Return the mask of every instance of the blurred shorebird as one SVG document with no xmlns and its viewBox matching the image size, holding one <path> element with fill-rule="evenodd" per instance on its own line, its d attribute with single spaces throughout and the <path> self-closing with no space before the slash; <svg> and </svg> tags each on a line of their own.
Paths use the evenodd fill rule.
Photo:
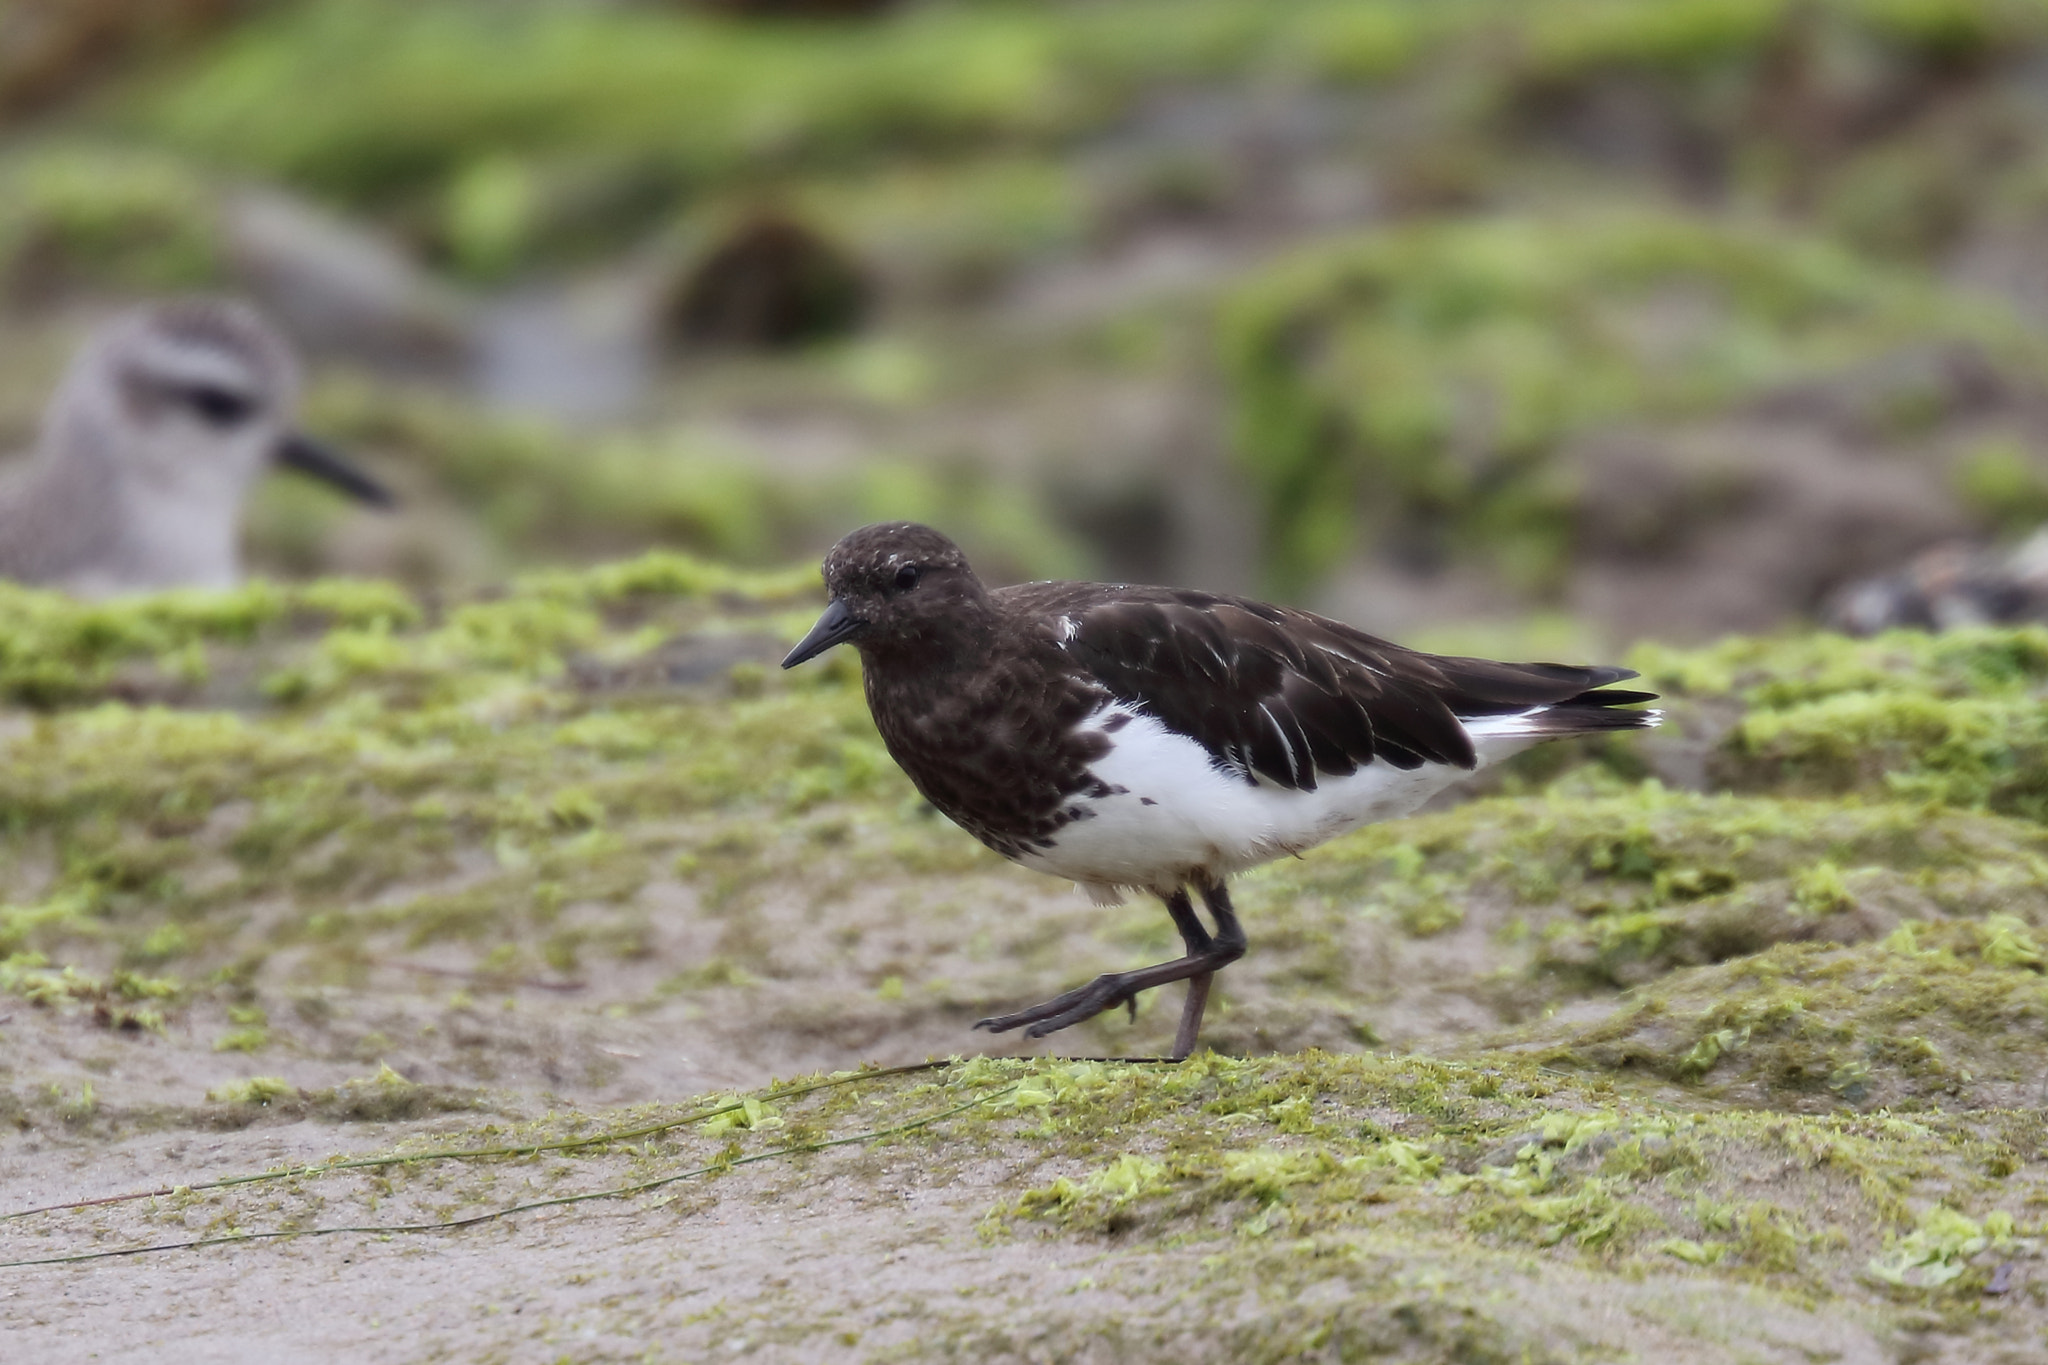
<svg viewBox="0 0 2048 1365">
<path fill-rule="evenodd" d="M 1859 638 L 1898 628 L 1936 632 L 1970 627 L 2048 621 L 2048 527 L 2043 527 L 2012 550 L 1999 551 L 1958 543 L 1940 544 L 1920 553 L 1895 572 L 1857 581 L 1837 590 L 1823 606 L 1822 621 L 1827 627 Z"/>
<path fill-rule="evenodd" d="M 938 810 L 1011 861 L 1079 883 L 1100 903 L 1116 903 L 1128 889 L 1161 897 L 1187 947 L 1181 959 L 1107 976 L 1032 1008 L 980 1021 L 977 1027 L 1043 1036 L 1133 1001 L 1139 992 L 1177 980 L 1190 982 L 1172 1057 L 1185 1058 L 1195 1045 L 1212 976 L 1248 946 L 1223 884 L 1230 874 L 1322 843 L 1363 824 L 1407 815 L 1472 771 L 1545 740 L 1655 726 L 1658 712 L 1626 709 L 1655 695 L 1609 687 L 1636 674 L 1624 667 L 1505 663 L 1418 653 L 1312 613 L 1229 596 L 1159 587 L 1049 581 L 988 590 L 950 539 L 923 525 L 890 522 L 848 534 L 823 561 L 830 605 L 783 663 L 788 668 L 843 642 L 859 650 L 867 702 L 890 754 Z M 1213 934 L 1192 909 L 1189 887 L 1199 893 L 1216 924 Z"/>
<path fill-rule="evenodd" d="M 185 300 L 138 309 L 117 318 L 91 336 L 74 359 L 45 412 L 36 450 L 0 480 L 0 577 L 96 596 L 181 586 L 229 586 L 239 579 L 240 514 L 247 490 L 264 470 L 279 465 L 322 479 L 363 502 L 385 507 L 393 501 L 385 488 L 294 428 L 300 385 L 299 369 L 288 344 L 249 307 L 227 301 Z"/>
</svg>

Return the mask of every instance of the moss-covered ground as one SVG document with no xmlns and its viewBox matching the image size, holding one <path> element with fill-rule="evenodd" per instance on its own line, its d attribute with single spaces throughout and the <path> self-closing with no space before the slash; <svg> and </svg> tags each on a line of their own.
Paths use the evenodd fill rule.
<svg viewBox="0 0 2048 1365">
<path fill-rule="evenodd" d="M 0 1270 L 8 1331 L 53 1361 L 261 1338 L 372 1359 L 1974 1360 L 2029 1359 L 2048 1333 L 2042 1044 L 2048 1029 L 2048 847 L 2034 739 L 2048 640 L 2037 632 L 1739 641 L 1634 660 L 1669 698 L 1669 724 L 1640 740 L 1530 754 L 1463 804 L 1364 831 L 1240 880 L 1253 951 L 1222 978 L 1201 1056 L 1179 1067 L 1052 1057 L 1156 1053 L 1171 1033 L 1174 998 L 1029 1046 L 968 1031 L 974 1017 L 1174 950 L 1156 905 L 1109 909 L 1001 863 L 923 807 L 875 741 L 848 659 L 785 675 L 773 663 L 816 608 L 815 581 L 655 556 L 451 600 L 344 580 L 84 606 L 25 591 L 0 597 L 0 1041 L 0 1213 L 134 1192 L 155 1196 L 0 1220 L 0 1260 L 23 1262 L 222 1237 L 237 1244 Z M 952 1054 L 973 1059 L 777 1094 L 769 1080 Z M 456 1229 L 383 1233 L 633 1185 Z M 100 1322 L 51 1304 L 142 1303 Z"/>
</svg>

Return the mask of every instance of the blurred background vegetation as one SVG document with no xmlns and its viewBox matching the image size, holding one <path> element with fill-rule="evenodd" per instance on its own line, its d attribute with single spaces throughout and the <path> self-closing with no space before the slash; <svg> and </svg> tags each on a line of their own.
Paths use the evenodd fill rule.
<svg viewBox="0 0 2048 1365">
<path fill-rule="evenodd" d="M 249 528 L 254 562 L 272 574 L 391 574 L 424 589 L 467 589 L 527 568 L 674 546 L 757 567 L 808 558 L 860 521 L 914 516 L 952 529 L 994 578 L 1085 573 L 1275 593 L 1426 644 L 1578 650 L 1770 628 L 1807 616 L 1831 589 L 1946 538 L 2015 535 L 2048 515 L 2048 9 L 2040 0 L 203 0 L 0 0 L 0 449 L 24 446 L 69 348 L 111 309 L 162 292 L 223 289 L 253 297 L 288 327 L 315 367 L 308 420 L 402 489 L 404 514 L 384 519 L 283 479 L 264 488 Z"/>
</svg>

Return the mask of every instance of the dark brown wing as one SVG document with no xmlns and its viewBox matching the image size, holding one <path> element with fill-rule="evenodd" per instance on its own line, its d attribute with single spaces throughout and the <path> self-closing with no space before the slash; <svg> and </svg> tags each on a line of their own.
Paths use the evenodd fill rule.
<svg viewBox="0 0 2048 1365">
<path fill-rule="evenodd" d="M 1594 690 L 1634 674 L 1622 668 L 1511 664 L 1429 655 L 1395 645 L 1314 614 L 1238 598 L 1179 590 L 1082 584 L 1031 584 L 998 592 L 1003 607 L 1045 620 L 1069 656 L 1115 696 L 1204 745 L 1223 769 L 1292 789 L 1313 790 L 1319 775 L 1347 775 L 1376 760 L 1404 770 L 1429 762 L 1472 768 L 1477 758 L 1461 719 L 1521 712 L 1548 705 L 1560 710 L 1554 733 L 1639 726 L 1647 717 L 1608 708 L 1648 698 L 1648 694 Z"/>
</svg>

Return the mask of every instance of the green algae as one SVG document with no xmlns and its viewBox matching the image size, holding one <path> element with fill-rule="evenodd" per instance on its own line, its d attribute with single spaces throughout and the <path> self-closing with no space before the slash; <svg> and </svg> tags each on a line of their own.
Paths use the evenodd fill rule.
<svg viewBox="0 0 2048 1365">
<path fill-rule="evenodd" d="M 549 245 L 629 223 L 704 186 L 757 178 L 761 171 L 862 163 L 881 148 L 938 149 L 1053 141 L 1110 121 L 1140 93 L 1176 80 L 1311 62 L 1317 70 L 1365 73 L 1401 63 L 1418 38 L 1443 25 L 1409 6 L 1380 6 L 1361 17 L 1347 4 L 1207 1 L 1113 8 L 941 4 L 861 27 L 753 26 L 645 12 L 544 9 L 507 14 L 479 5 L 318 4 L 293 7 L 254 24 L 130 101 L 135 123 L 176 147 L 363 204 L 422 198 L 449 215 L 455 241 Z"/>
<path fill-rule="evenodd" d="M 1527 774 L 1505 794 L 1354 834 L 1246 877 L 1239 898 L 1256 950 L 1222 985 L 1210 1038 L 1228 1045 L 1296 1017 L 1359 1013 L 1362 929 L 1472 957 L 1465 981 L 1512 1026 L 1429 1042 L 1435 1055 L 1199 1056 L 1177 1068 L 983 1059 L 863 1097 L 742 1107 L 688 1143 L 582 1157 L 661 1173 L 880 1126 L 1001 1091 L 936 1132 L 902 1133 L 860 1160 L 903 1161 L 942 1184 L 968 1170 L 1005 1172 L 972 1215 L 986 1239 L 1064 1238 L 1231 1295 L 1344 1284 L 1343 1310 L 1240 1324 L 1243 1358 L 1279 1358 L 1327 1328 L 1425 1353 L 1555 1350 L 1576 1339 L 1535 1307 L 1552 1276 L 1618 1295 L 1655 1279 L 1682 1295 L 1753 1294 L 1773 1311 L 1842 1302 L 1865 1314 L 1961 1313 L 2038 1232 L 2038 1037 L 2048 1025 L 2048 834 L 2026 806 L 1960 783 L 1902 794 L 1880 775 L 1943 762 L 1936 742 L 1886 734 L 1884 761 L 1833 794 L 1724 740 L 1719 763 L 1743 791 L 1685 792 L 1628 776 L 1617 760 Z M 811 571 L 758 576 L 658 557 L 525 579 L 496 599 L 428 603 L 383 585 L 330 584 L 92 606 L 22 593 L 8 609 L 77 670 L 68 687 L 19 698 L 0 762 L 6 990 L 31 1010 L 86 1019 L 98 1001 L 198 1019 L 214 1078 L 242 1057 L 267 1074 L 329 1027 L 312 992 L 423 948 L 464 967 L 465 987 L 434 1026 L 474 1028 L 477 994 L 629 969 L 651 951 L 647 886 L 671 877 L 710 936 L 684 970 L 661 969 L 621 1010 L 747 1000 L 800 981 L 759 909 L 771 891 L 822 930 L 854 879 L 994 877 L 993 861 L 919 805 L 875 738 L 848 661 L 788 676 L 761 667 L 686 684 L 614 685 L 652 652 L 749 631 L 787 640 L 815 609 Z M 1845 697 L 1909 696 L 1938 707 L 2024 706 L 2048 663 L 2037 631 L 1857 642 L 1802 637 L 1643 656 L 1683 727 L 1719 710 L 1726 729 Z M 23 1106 L 25 1122 L 113 1130 L 159 1123 L 410 1122 L 487 1103 L 476 1091 L 415 1086 L 394 1074 L 322 1090 L 259 1077 L 209 1081 L 220 1099 L 179 1119 L 110 1107 L 64 1122 L 68 1091 Z M 963 936 L 943 901 L 906 898 L 897 941 L 860 985 L 862 1018 L 968 1017 L 985 1002 L 931 965 Z M 143 704 L 118 699 L 165 652 L 195 651 L 203 680 Z M 364 1020 L 320 1043 L 372 1062 L 396 1046 L 400 1024 Z M 931 1339 L 972 1355 L 1007 1331 L 965 1312 Z M 780 1007 L 792 1027 L 848 1027 L 840 997 Z M 1104 930 L 1150 952 L 1167 932 L 1149 906 Z M 1014 956 L 1067 974 L 1057 930 L 1034 941 L 1023 927 Z M 433 1196 L 481 1207 L 491 1192 L 464 1177 Z M 425 1198 L 428 1180 L 396 1173 L 378 1199 Z M 1509 1288 L 1476 1297 L 1427 1287 L 1481 1280 Z M 1678 1333 L 1686 1313 L 1666 1302 L 1643 1310 Z M 730 1196 L 699 1191 L 674 1205 L 674 1217 Z M 549 1131 L 597 1121 L 571 1109 Z"/>
<path fill-rule="evenodd" d="M 1700 1342 L 1705 1313 L 1743 1305 L 1747 1342 L 1816 1313 L 1893 1331 L 1937 1314 L 1947 1331 L 1988 1342 L 2031 1311 L 2022 1297 L 2003 1315 L 1977 1308 L 1999 1265 L 2033 1260 L 2044 1191 L 2037 1169 L 2011 1158 L 2039 1149 L 2038 1116 L 1810 1116 L 1698 1111 L 1544 1071 L 1525 1058 L 1497 1055 L 1464 1063 L 1310 1053 L 1238 1060 L 1203 1053 L 1178 1067 L 981 1059 L 914 1075 L 840 1073 L 714 1104 L 546 1114 L 407 1136 L 375 1157 L 339 1158 L 140 1202 L 128 1240 L 161 1241 L 200 1229 L 316 1231 L 326 1224 L 441 1223 L 535 1197 L 575 1199 L 698 1171 L 708 1183 L 638 1199 L 623 1217 L 754 1219 L 822 1187 L 838 1201 L 847 1182 L 882 1178 L 936 1197 L 978 1172 L 953 1225 L 986 1199 L 980 1234 L 991 1244 L 1033 1240 L 1085 1275 L 1075 1293 L 1159 1283 L 1179 1297 L 1172 1321 L 1202 1339 L 1222 1333 L 1231 1359 L 1283 1360 L 1314 1348 L 1336 1357 L 1480 1360 L 1610 1359 L 1635 1346 Z M 894 1353 L 904 1359 L 992 1358 L 1110 1339 L 1134 1359 L 1161 1358 L 1158 1333 L 1121 1339 L 1080 1300 L 1039 1294 L 1024 1322 L 990 1299 L 917 1308 L 916 1345 Z M 259 1078 L 221 1088 L 221 1121 L 306 1102 Z M 1627 1342 L 1580 1309 L 1586 1302 L 1626 1304 Z M 817 1328 L 801 1315 L 783 1320 L 777 1340 L 809 1341 Z M 411 1084 L 386 1073 L 362 1084 L 402 1092 Z M 678 1121 L 707 1110 L 726 1121 L 714 1127 Z"/>
<path fill-rule="evenodd" d="M 281 1078 L 273 1076 L 256 1076 L 244 1079 L 226 1082 L 208 1092 L 207 1099 L 217 1103 L 265 1107 L 276 1101 L 296 1097 L 299 1090 Z"/>
<path fill-rule="evenodd" d="M 1913 1276 L 1915 1287 L 1940 1288 L 1967 1272 L 1980 1287 L 1994 1259 L 2013 1254 L 2015 1221 L 2034 1187 L 2013 1188 L 1992 1171 L 2003 1137 L 1957 1124 L 1690 1111 L 1563 1081 L 1521 1059 L 1491 1053 L 1468 1067 L 1406 1058 L 1340 1058 L 1313 1053 L 1261 1063 L 1206 1059 L 1187 1075 L 1128 1071 L 1046 1102 L 1047 1122 L 1028 1133 L 1070 1153 L 1084 1150 L 1086 1133 L 1144 1133 L 1144 1146 L 1110 1153 L 1019 1195 L 990 1214 L 988 1235 L 1017 1235 L 1034 1224 L 1054 1224 L 1066 1233 L 1158 1247 L 1219 1238 L 1242 1245 L 1399 1236 L 1424 1253 L 1545 1247 L 1623 1273 L 1673 1259 L 1715 1275 L 1831 1294 L 1854 1293 L 1869 1278 L 1903 1284 L 1912 1267 L 1947 1266 L 1955 1271 Z M 1292 1126 L 1258 1096 L 1281 1089 L 1314 1120 Z M 1771 1198 L 1756 1197 L 1756 1173 L 1781 1172 Z M 1785 1155 L 1797 1153 L 1799 1176 L 1784 1184 Z M 1251 1121 L 1217 1124 L 1219 1110 Z"/>
<path fill-rule="evenodd" d="M 60 143 L 0 158 L 0 281 L 15 291 L 32 294 L 69 282 L 136 291 L 164 291 L 218 283 L 224 272 L 214 185 L 175 157 L 141 149 Z"/>
<path fill-rule="evenodd" d="M 0 584 L 0 696 L 33 706 L 69 705 L 160 685 L 203 685 L 216 671 L 207 649 L 307 638 L 314 648 L 306 663 L 262 678 L 261 686 L 279 700 L 302 701 L 345 685 L 358 687 L 372 680 L 560 671 L 565 655 L 598 635 L 601 612 L 628 612 L 638 603 L 658 599 L 767 604 L 792 602 L 815 583 L 814 571 L 747 572 L 664 551 L 585 571 L 538 571 L 490 601 L 458 605 L 430 629 L 422 602 L 395 584 L 362 580 L 325 580 L 289 586 L 259 580 L 233 590 L 193 589 L 86 605 L 57 592 Z M 147 670 L 124 677 L 124 665 Z"/>
<path fill-rule="evenodd" d="M 182 999 L 188 992 L 179 981 L 145 976 L 128 970 L 117 970 L 103 978 L 70 966 L 54 969 L 41 953 L 14 951 L 0 961 L 0 993 L 12 994 L 33 1006 L 64 1014 L 84 1013 L 101 1026 L 115 1029 L 162 1032 L 165 1023 L 161 1005 Z"/>
<path fill-rule="evenodd" d="M 810 471 L 800 480 L 762 460 L 760 451 L 684 428 L 597 436 L 535 420 L 492 415 L 447 398 L 338 376 L 315 387 L 307 399 L 307 426 L 359 452 L 415 472 L 408 498 L 473 520 L 493 558 L 507 564 L 624 554 L 649 543 L 677 546 L 721 564 L 773 568 L 843 532 L 849 520 L 906 517 L 947 525 L 999 567 L 1029 576 L 1074 573 L 1082 560 L 1070 536 L 1056 526 L 1033 485 L 954 464 L 908 459 L 880 449 L 841 471 Z M 780 373 L 778 399 L 814 387 L 822 401 L 860 405 L 872 387 L 855 352 L 792 362 Z M 261 501 L 252 510 L 252 538 L 288 544 L 292 539 Z"/>
<path fill-rule="evenodd" d="M 523 953 L 564 966 L 592 948 L 630 955 L 639 936 L 627 907 L 607 926 L 554 927 L 564 904 L 617 905 L 700 838 L 711 848 L 751 810 L 779 818 L 886 786 L 903 799 L 842 667 L 734 697 L 718 684 L 660 702 L 576 685 L 568 671 L 590 651 L 636 654 L 669 638 L 659 622 L 701 627 L 734 611 L 793 635 L 812 608 L 797 606 L 786 625 L 771 610 L 810 593 L 814 572 L 750 576 L 669 554 L 588 571 L 539 573 L 496 599 L 428 610 L 381 584 L 315 584 L 86 606 L 19 589 L 0 602 L 0 653 L 37 664 L 15 696 L 45 709 L 0 761 L 15 858 L 53 860 L 0 911 L 0 950 L 85 953 L 119 962 L 231 965 L 237 906 L 278 891 L 297 900 L 303 914 L 278 926 L 279 943 L 307 939 L 345 963 L 363 936 L 397 934 L 407 943 L 486 938 L 509 921 L 537 935 Z M 205 673 L 253 680 L 216 699 L 168 690 L 186 709 L 103 700 L 93 694 L 138 686 L 133 669 L 168 652 L 196 651 Z M 499 873 L 476 887 L 415 890 L 373 910 L 363 902 L 395 883 L 446 878 L 462 846 L 487 848 Z M 765 784 L 756 763 L 779 752 Z"/>
<path fill-rule="evenodd" d="M 1580 495 L 1555 460 L 1564 441 L 1603 422 L 1699 419 L 1766 391 L 1833 376 L 1905 346 L 1953 345 L 1992 357 L 2026 382 L 2038 382 L 2042 357 L 2014 324 L 1987 305 L 1941 294 L 1931 279 L 1872 264 L 1829 242 L 1744 223 L 1641 211 L 1596 215 L 1412 224 L 1312 248 L 1243 285 L 1221 324 L 1226 366 L 1235 385 L 1238 462 L 1260 494 L 1270 569 L 1280 587 L 1300 590 L 1366 541 L 1385 542 L 1396 526 L 1421 529 L 1432 550 L 1472 559 L 1484 544 L 1510 576 L 1540 587 L 1572 553 Z"/>
<path fill-rule="evenodd" d="M 2015 922 L 1996 916 L 1979 923 L 1905 923 L 1881 941 L 1852 944 L 1784 943 L 1709 967 L 1671 973 L 1627 996 L 1607 1019 L 1590 1026 L 1531 1025 L 1515 1042 L 1555 1066 L 1644 1074 L 1678 1082 L 1714 1098 L 1790 1111 L 1888 1107 L 1895 1111 L 2025 1104 L 2038 1100 L 2037 1036 L 2048 1019 L 2048 1001 L 2031 935 Z"/>
<path fill-rule="evenodd" d="M 1968 630 L 1937 636 L 1900 632 L 1861 642 L 1820 634 L 1783 640 L 1735 640 L 1691 653 L 1646 645 L 1635 656 L 1646 677 L 1682 701 L 1736 703 L 1740 714 L 1717 746 L 1712 764 L 1716 780 L 1732 788 L 1816 795 L 1860 794 L 1964 808 L 1987 809 L 2037 819 L 2048 813 L 2039 694 L 2048 676 L 2048 632 L 2025 628 L 2011 630 Z"/>
<path fill-rule="evenodd" d="M 678 688 L 638 662 L 757 632 L 764 658 L 808 623 L 812 570 L 750 575 L 671 554 L 529 577 L 494 599 L 428 604 L 381 583 L 325 583 L 86 605 L 18 589 L 0 597 L 0 658 L 38 661 L 37 682 L 15 696 L 40 708 L 0 753 L 0 792 L 9 813 L 0 859 L 19 873 L 0 917 L 0 950 L 66 964 L 97 982 L 114 970 L 171 974 L 206 996 L 238 990 L 266 955 L 291 950 L 302 980 L 348 982 L 390 954 L 466 944 L 481 983 L 567 979 L 648 954 L 654 922 L 639 898 L 653 884 L 680 885 L 721 927 L 718 943 L 652 997 L 753 988 L 785 970 L 759 917 L 763 896 L 790 894 L 821 908 L 844 899 L 850 878 L 985 876 L 995 861 L 917 802 L 875 737 L 846 659 L 787 677 L 719 656 L 702 682 Z M 1982 966 L 2025 964 L 2048 917 L 2048 845 L 2032 815 L 2017 777 L 1986 783 L 1935 738 L 1854 735 L 1852 801 L 1822 799 L 1806 764 L 1788 771 L 1756 765 L 1748 746 L 1769 718 L 1843 698 L 1903 696 L 1981 717 L 2026 709 L 2048 647 L 2026 630 L 1923 640 L 1742 642 L 1639 659 L 1686 719 L 1716 706 L 1738 708 L 1720 755 L 1741 793 L 1694 794 L 1620 777 L 1622 760 L 1532 774 L 1506 795 L 1356 834 L 1244 881 L 1270 999 L 1242 1016 L 1225 996 L 1217 1037 L 1246 1040 L 1341 1016 L 1342 1037 L 1376 1037 L 1356 933 L 1375 924 L 1408 938 L 1484 942 L 1483 998 L 1504 1024 L 1787 946 L 1870 945 L 1903 925 L 1974 919 L 1996 927 Z M 1758 1025 L 1739 1011 L 1687 1024 L 1646 1071 L 1677 1083 L 1722 1083 Z M 1883 1059 L 1830 1043 L 1797 1072 L 1802 1105 L 1888 1092 Z M 877 1004 L 966 1011 L 978 1006 L 912 958 L 879 962 L 864 989 Z M 1157 913 L 1139 908 L 1117 932 L 1138 952 L 1167 947 Z M 276 1026 L 231 1021 L 214 1035 L 231 1048 L 261 1048 Z M 1926 1061 L 1907 1087 L 1930 1103 L 1942 1070 Z M 1023 936 L 1014 954 L 1050 965 L 1052 940 Z M 239 906 L 289 906 L 251 928 Z M 1583 1051 L 1593 1065 L 1618 1065 L 1624 1049 Z M 177 678 L 151 672 L 167 654 L 186 661 Z M 2009 1039 L 2028 1016 L 1991 1014 Z"/>
<path fill-rule="evenodd" d="M 508 15 L 479 3 L 296 5 L 256 20 L 207 52 L 135 83 L 100 122 L 139 132 L 207 162 L 284 179 L 331 199 L 407 210 L 455 264 L 487 277 L 513 264 L 615 243 L 691 196 L 764 178 L 871 165 L 882 157 L 953 157 L 1055 147 L 1117 125 L 1146 95 L 1198 83 L 1253 86 L 1274 81 L 1352 89 L 1427 82 L 1460 89 L 1413 160 L 1527 124 L 1605 83 L 1653 77 L 1669 120 L 1730 158 L 1746 149 L 1749 177 L 1780 186 L 1810 172 L 1807 135 L 1771 113 L 1785 49 L 1809 52 L 1813 98 L 1855 105 L 1874 87 L 1909 94 L 1920 82 L 1995 72 L 2048 38 L 2033 7 L 1994 0 L 1891 1 L 1685 0 L 1653 7 L 1599 0 L 1418 6 L 1395 0 L 1145 0 L 1121 5 L 928 4 L 862 26 L 746 25 L 655 12 L 542 8 Z M 1914 220 L 1915 195 L 1891 187 L 1939 181 L 1940 159 L 1893 155 L 1889 124 L 1837 179 L 1807 191 L 1831 220 L 1882 245 Z"/>
<path fill-rule="evenodd" d="M 1262 869 L 1249 879 L 1262 899 L 1316 898 L 1407 923 L 1411 897 L 1445 901 L 1462 914 L 1483 904 L 1510 911 L 1554 941 L 1580 923 L 1599 925 L 1632 916 L 1665 915 L 1667 930 L 1726 909 L 1811 935 L 1851 921 L 1865 905 L 1883 905 L 1894 892 L 1915 896 L 1901 905 L 1943 904 L 1962 913 L 1974 894 L 1994 889 L 2016 909 L 2038 906 L 2048 842 L 2033 823 L 1895 803 L 1849 804 L 1761 796 L 1675 792 L 1651 782 L 1618 791 L 1588 792 L 1568 778 L 1544 795 L 1490 798 L 1396 824 L 1358 831 L 1307 860 Z"/>
</svg>

